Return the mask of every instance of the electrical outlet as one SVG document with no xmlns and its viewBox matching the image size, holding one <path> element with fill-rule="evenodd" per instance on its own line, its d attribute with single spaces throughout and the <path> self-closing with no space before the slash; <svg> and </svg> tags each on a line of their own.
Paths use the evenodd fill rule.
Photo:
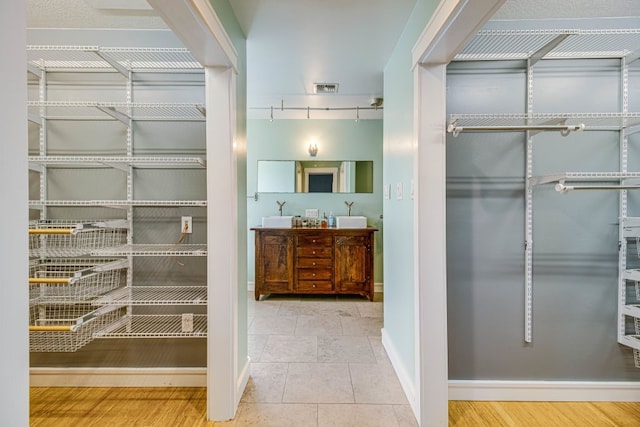
<svg viewBox="0 0 640 427">
<path fill-rule="evenodd" d="M 194 314 L 192 313 L 183 313 L 181 317 L 181 329 L 183 333 L 192 333 L 194 329 Z"/>
<path fill-rule="evenodd" d="M 181 232 L 184 233 L 191 234 L 192 232 L 192 217 L 190 216 L 182 216 L 181 221 Z"/>
</svg>

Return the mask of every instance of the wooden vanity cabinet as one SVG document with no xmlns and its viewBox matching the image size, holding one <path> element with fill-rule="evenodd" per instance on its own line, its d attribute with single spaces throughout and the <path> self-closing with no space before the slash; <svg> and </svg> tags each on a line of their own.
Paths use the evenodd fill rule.
<svg viewBox="0 0 640 427">
<path fill-rule="evenodd" d="M 256 227 L 251 229 L 255 232 L 255 297 L 258 301 L 262 295 L 274 293 L 285 294 L 356 294 L 367 296 L 372 302 L 374 297 L 373 278 L 373 236 L 376 229 L 370 227 L 363 229 L 338 229 L 298 228 L 284 229 Z"/>
<path fill-rule="evenodd" d="M 293 245 L 294 237 L 288 233 L 275 231 L 270 233 L 256 233 L 255 246 L 255 251 L 256 301 L 259 297 L 260 293 L 289 293 L 294 291 L 294 256 Z M 258 290 L 257 283 L 260 283 L 260 292 Z"/>
</svg>

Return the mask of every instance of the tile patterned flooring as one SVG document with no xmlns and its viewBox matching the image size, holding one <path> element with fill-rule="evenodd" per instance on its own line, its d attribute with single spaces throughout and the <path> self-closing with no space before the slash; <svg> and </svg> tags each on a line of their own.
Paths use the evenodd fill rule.
<svg viewBox="0 0 640 427">
<path fill-rule="evenodd" d="M 216 422 L 216 426 L 304 427 L 308 426 L 373 427 L 418 427 L 414 416 L 381 342 L 382 314 L 382 303 L 377 297 L 375 302 L 355 296 L 272 296 L 256 302 L 250 293 L 248 303 L 249 326 L 248 349 L 252 362 L 251 375 L 234 420 L 226 422 Z"/>
</svg>

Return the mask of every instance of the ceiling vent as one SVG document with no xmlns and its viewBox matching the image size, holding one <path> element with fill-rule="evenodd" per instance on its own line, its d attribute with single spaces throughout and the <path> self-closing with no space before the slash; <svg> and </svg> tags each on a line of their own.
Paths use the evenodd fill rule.
<svg viewBox="0 0 640 427">
<path fill-rule="evenodd" d="M 334 94 L 338 92 L 338 84 L 336 83 L 314 83 L 313 88 L 314 93 L 317 94 Z"/>
</svg>

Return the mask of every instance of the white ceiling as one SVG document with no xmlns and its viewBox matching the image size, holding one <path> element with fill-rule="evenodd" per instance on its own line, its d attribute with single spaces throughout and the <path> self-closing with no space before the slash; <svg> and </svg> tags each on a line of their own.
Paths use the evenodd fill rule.
<svg viewBox="0 0 640 427">
<path fill-rule="evenodd" d="M 345 107 L 368 106 L 370 98 L 383 96 L 383 70 L 417 0 L 229 0 L 247 39 L 248 85 L 249 117 L 267 117 L 269 107 L 279 108 L 282 101 L 286 107 Z M 28 28 L 112 28 L 157 29 L 167 27 L 144 0 L 27 0 Z M 501 20 L 522 19 L 555 19 L 605 17 L 640 16 L 640 0 L 507 0 L 493 18 Z M 339 93 L 330 95 L 313 95 L 312 84 L 320 82 L 339 83 Z M 306 111 L 292 114 L 307 115 Z M 381 116 L 379 111 L 371 113 Z"/>
</svg>

